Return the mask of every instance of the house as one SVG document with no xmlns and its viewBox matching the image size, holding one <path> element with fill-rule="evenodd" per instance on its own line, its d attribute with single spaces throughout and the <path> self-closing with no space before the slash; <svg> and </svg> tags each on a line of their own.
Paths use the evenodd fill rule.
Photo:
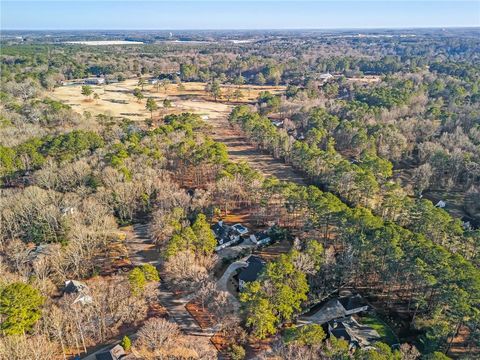
<svg viewBox="0 0 480 360">
<path fill-rule="evenodd" d="M 51 255 L 54 251 L 60 247 L 60 245 L 58 244 L 41 244 L 37 246 L 33 248 L 32 248 L 28 255 L 28 261 L 32 262 L 45 256 Z"/>
<path fill-rule="evenodd" d="M 65 282 L 65 286 L 63 290 L 65 294 L 66 293 L 72 294 L 73 293 L 79 293 L 83 292 L 88 291 L 88 289 L 87 285 L 79 281 L 75 280 L 68 280 L 66 281 Z"/>
<path fill-rule="evenodd" d="M 278 128 L 284 125 L 282 124 L 284 123 L 283 120 L 275 120 L 271 122 L 273 123 L 272 124 L 276 127 Z"/>
<path fill-rule="evenodd" d="M 74 207 L 64 207 L 60 209 L 62 216 L 72 215 L 76 212 L 76 208 Z"/>
<path fill-rule="evenodd" d="M 96 355 L 96 359 L 99 360 L 117 360 L 124 359 L 128 356 L 127 355 L 124 349 L 121 345 L 117 345 L 108 351 L 97 354 Z"/>
<path fill-rule="evenodd" d="M 227 225 L 222 221 L 220 221 L 212 227 L 212 231 L 217 241 L 217 245 L 215 249 L 217 251 L 233 245 L 241 241 L 241 237 L 233 227 Z"/>
<path fill-rule="evenodd" d="M 93 303 L 93 298 L 89 294 L 89 290 L 86 284 L 79 281 L 73 280 L 67 280 L 64 287 L 63 292 L 67 294 L 79 294 L 73 302 L 73 304 L 78 303 L 84 305 Z"/>
<path fill-rule="evenodd" d="M 328 323 L 328 334 L 342 340 L 348 341 L 350 348 L 364 348 L 372 346 L 373 343 L 381 339 L 381 337 L 377 331 L 370 327 L 359 323 L 351 316 L 349 316 L 344 318 L 333 320 Z"/>
<path fill-rule="evenodd" d="M 154 85 L 158 83 L 159 81 L 159 79 L 157 78 L 152 78 L 148 80 L 148 83 L 152 85 Z"/>
<path fill-rule="evenodd" d="M 441 200 L 434 206 L 440 208 L 445 208 L 446 204 L 446 202 L 442 200 Z"/>
<path fill-rule="evenodd" d="M 344 297 L 339 298 L 338 300 L 344 308 L 345 312 L 346 315 L 350 315 L 362 312 L 368 310 L 368 305 L 364 299 L 358 294 L 356 294 L 356 295 Z"/>
<path fill-rule="evenodd" d="M 100 85 L 105 83 L 105 79 L 103 78 L 87 78 L 89 79 L 84 79 L 84 84 L 93 85 Z"/>
<path fill-rule="evenodd" d="M 324 73 L 322 74 L 321 74 L 319 78 L 324 82 L 326 82 L 334 78 L 330 73 Z"/>
<path fill-rule="evenodd" d="M 254 244 L 259 245 L 264 245 L 269 244 L 272 240 L 268 233 L 264 231 L 263 232 L 259 232 L 255 234 L 250 235 L 250 239 Z"/>
<path fill-rule="evenodd" d="M 327 302 L 317 311 L 311 315 L 302 317 L 305 322 L 310 323 L 315 323 L 321 325 L 333 320 L 346 317 L 355 314 L 368 310 L 368 305 L 361 296 L 357 294 L 358 295 L 336 298 L 332 299 Z"/>
<path fill-rule="evenodd" d="M 239 285 L 240 291 L 249 283 L 257 280 L 261 273 L 265 267 L 265 261 L 258 256 L 250 255 L 246 260 L 247 266 L 241 269 L 240 273 L 238 275 Z"/>
</svg>

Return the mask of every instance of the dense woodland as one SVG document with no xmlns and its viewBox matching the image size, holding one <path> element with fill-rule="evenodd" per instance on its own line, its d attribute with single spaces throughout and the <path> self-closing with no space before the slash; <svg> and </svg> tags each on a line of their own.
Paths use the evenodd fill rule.
<svg viewBox="0 0 480 360">
<path fill-rule="evenodd" d="M 135 330 L 136 336 L 121 343 L 146 359 L 202 359 L 217 358 L 171 321 L 150 315 L 158 303 L 159 282 L 178 292 L 196 293 L 229 339 L 227 353 L 233 359 L 243 359 L 252 343 L 269 340 L 272 351 L 256 353 L 260 359 L 447 359 L 452 356 L 473 360 L 480 345 L 480 101 L 480 42 L 477 30 L 423 31 L 388 36 L 358 36 L 348 33 L 213 33 L 183 34 L 180 43 L 164 41 L 164 34 L 133 34 L 124 39 L 146 41 L 140 46 L 87 46 L 62 44 L 63 34 L 55 34 L 47 45 L 42 34 L 25 34 L 21 44 L 14 36 L 2 39 L 0 130 L 0 359 L 65 359 Z M 278 96 L 264 90 L 255 102 L 242 103 L 239 93 L 228 123 L 258 148 L 290 165 L 304 177 L 307 187 L 264 176 L 246 163 L 231 162 L 225 145 L 211 138 L 211 124 L 191 112 L 138 120 L 76 112 L 71 106 L 52 99 L 56 87 L 69 80 L 100 76 L 111 82 L 134 78 L 158 77 L 160 85 L 202 81 L 214 101 L 230 103 L 218 85 L 286 85 L 286 91 Z M 258 225 L 274 224 L 275 237 L 290 244 L 289 250 L 267 263 L 265 271 L 240 294 L 240 309 L 215 284 L 226 261 L 215 254 L 216 241 L 209 227 L 216 219 L 245 208 Z M 327 335 L 320 325 L 291 326 L 304 311 L 341 288 L 355 289 L 380 308 L 399 339 L 396 344 L 379 343 L 375 348 L 350 351 L 346 342 Z M 148 265 L 119 269 L 119 259 L 124 260 L 122 227 L 146 222 L 162 265 L 158 268 Z M 73 295 L 61 294 L 65 282 L 71 279 L 87 281 L 93 301 L 84 307 Z M 465 353 L 449 353 L 459 333 L 465 334 Z M 84 33 L 75 39 L 97 39 L 95 34 Z M 231 38 L 249 39 L 243 43 L 230 43 Z M 445 209 L 435 206 L 438 200 L 446 200 Z M 157 104 L 150 102 L 152 115 Z"/>
</svg>

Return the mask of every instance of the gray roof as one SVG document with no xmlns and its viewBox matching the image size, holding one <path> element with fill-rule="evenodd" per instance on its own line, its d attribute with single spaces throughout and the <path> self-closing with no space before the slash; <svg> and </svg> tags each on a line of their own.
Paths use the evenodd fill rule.
<svg viewBox="0 0 480 360">
<path fill-rule="evenodd" d="M 117 345 L 108 351 L 97 354 L 96 355 L 96 359 L 99 360 L 116 360 L 123 359 L 127 356 L 122 346 L 118 345 Z"/>
<path fill-rule="evenodd" d="M 238 276 L 238 279 L 247 282 L 251 282 L 255 281 L 263 270 L 265 266 L 265 261 L 259 257 L 252 255 L 246 260 L 248 267 L 243 268 Z"/>
<path fill-rule="evenodd" d="M 367 306 L 367 302 L 358 294 L 354 295 L 355 296 L 342 297 L 338 299 L 339 301 L 342 305 L 347 311 L 357 309 L 362 307 Z"/>
<path fill-rule="evenodd" d="M 347 316 L 347 312 L 352 313 L 356 309 L 360 310 L 363 307 L 368 305 L 361 296 L 357 294 L 358 295 L 353 296 L 337 298 L 332 299 L 327 302 L 317 311 L 311 315 L 302 317 L 302 320 L 310 322 L 319 324 L 323 324 L 335 319 L 343 318 L 343 317 Z"/>
<path fill-rule="evenodd" d="M 376 330 L 368 326 L 363 325 L 359 323 L 351 316 L 345 318 L 336 320 L 329 322 L 329 330 L 330 334 L 338 338 L 342 338 L 348 341 L 354 345 L 362 347 L 370 346 L 372 343 L 381 339 L 381 337 Z"/>
</svg>

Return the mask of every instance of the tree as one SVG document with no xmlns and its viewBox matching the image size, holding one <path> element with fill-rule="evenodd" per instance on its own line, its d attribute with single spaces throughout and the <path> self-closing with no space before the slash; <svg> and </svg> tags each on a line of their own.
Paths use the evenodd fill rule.
<svg viewBox="0 0 480 360">
<path fill-rule="evenodd" d="M 209 93 L 213 96 L 215 101 L 221 96 L 221 90 L 220 83 L 216 80 L 209 84 L 207 88 L 207 89 Z"/>
<path fill-rule="evenodd" d="M 151 115 L 151 119 L 153 119 L 153 112 L 158 109 L 158 105 L 154 99 L 152 98 L 148 98 L 145 106 L 148 111 L 150 111 Z"/>
<path fill-rule="evenodd" d="M 165 277 L 174 288 L 185 290 L 196 290 L 205 282 L 209 275 L 209 271 L 214 267 L 214 257 L 212 256 L 205 257 L 201 256 L 196 256 L 190 251 L 181 251 L 174 255 L 170 256 L 164 265 L 165 273 Z"/>
<path fill-rule="evenodd" d="M 182 80 L 189 80 L 193 79 L 196 74 L 198 70 L 196 66 L 192 64 L 189 64 L 183 63 L 181 64 L 180 65 L 180 76 Z"/>
<path fill-rule="evenodd" d="M 135 88 L 133 91 L 133 94 L 137 99 L 139 103 L 144 97 L 144 96 L 140 89 L 139 88 Z"/>
<path fill-rule="evenodd" d="M 237 102 L 244 97 L 244 96 L 243 92 L 239 89 L 237 89 L 233 92 L 233 96 Z"/>
<path fill-rule="evenodd" d="M 307 299 L 306 295 L 309 289 L 305 274 L 295 268 L 293 261 L 294 253 L 280 255 L 278 259 L 267 264 L 265 270 L 258 280 L 247 285 L 240 295 L 241 302 L 245 304 L 245 310 L 247 314 L 247 325 L 251 327 L 254 334 L 258 337 L 264 337 L 275 332 L 275 327 L 284 322 L 291 321 L 293 315 L 301 309 L 300 304 Z"/>
<path fill-rule="evenodd" d="M 22 336 L 10 336 L 0 337 L 0 359 L 17 360 L 25 360 L 29 359 L 42 360 L 46 360 L 57 359 L 60 352 L 61 352 L 58 348 L 58 344 L 50 340 L 47 336 L 41 335 L 28 336 L 30 337 Z"/>
<path fill-rule="evenodd" d="M 322 352 L 328 359 L 343 360 L 351 359 L 350 355 L 350 350 L 348 341 L 342 339 L 338 339 L 334 336 L 331 336 L 328 340 L 325 347 Z"/>
<path fill-rule="evenodd" d="M 144 86 L 146 83 L 144 79 L 142 78 L 141 77 L 138 81 L 137 85 L 140 86 L 141 86 L 141 90 L 144 91 Z"/>
<path fill-rule="evenodd" d="M 172 101 L 169 99 L 165 98 L 163 101 L 163 107 L 166 108 L 171 108 L 172 106 Z"/>
<path fill-rule="evenodd" d="M 137 333 L 136 347 L 139 346 L 144 347 L 151 351 L 165 347 L 168 347 L 172 345 L 180 335 L 180 330 L 177 324 L 161 318 L 149 318 Z"/>
<path fill-rule="evenodd" d="M 95 92 L 93 96 L 94 100 L 99 100 L 100 98 L 98 94 L 96 93 Z"/>
<path fill-rule="evenodd" d="M 276 327 L 277 319 L 272 310 L 272 306 L 267 299 L 258 299 L 258 301 L 255 301 L 250 308 L 250 310 L 246 319 L 246 325 L 252 327 L 252 334 L 259 339 L 264 339 L 270 335 L 276 334 Z"/>
<path fill-rule="evenodd" d="M 208 223 L 204 214 L 199 214 L 196 220 L 192 226 L 192 229 L 196 237 L 195 242 L 195 247 L 196 253 L 201 253 L 205 255 L 212 253 L 215 249 L 217 243 L 213 233 Z"/>
<path fill-rule="evenodd" d="M 242 75 L 237 76 L 234 80 L 234 84 L 237 85 L 242 85 L 244 84 L 246 80 L 245 79 Z"/>
<path fill-rule="evenodd" d="M 0 307 L 1 323 L 0 327 L 6 335 L 13 335 L 22 334 L 30 330 L 33 326 L 41 317 L 41 307 L 45 300 L 38 290 L 29 285 L 24 283 L 17 282 L 8 285 L 0 290 Z"/>
<path fill-rule="evenodd" d="M 313 324 L 308 324 L 303 326 L 291 328 L 286 330 L 284 337 L 285 343 L 294 343 L 303 346 L 307 345 L 310 346 L 317 346 L 321 344 L 325 339 L 326 335 L 321 325 Z"/>
<path fill-rule="evenodd" d="M 144 289 L 147 281 L 145 275 L 141 269 L 139 268 L 135 268 L 129 273 L 128 278 L 129 282 L 131 291 L 134 296 L 140 296 Z"/>
<path fill-rule="evenodd" d="M 261 73 L 257 73 L 256 77 L 255 75 L 255 80 L 254 80 L 256 84 L 261 85 L 265 85 L 266 81 L 266 80 L 263 74 Z"/>
<path fill-rule="evenodd" d="M 88 98 L 92 95 L 93 91 L 92 87 L 88 85 L 83 85 L 81 89 L 81 94 L 87 97 Z"/>
<path fill-rule="evenodd" d="M 401 352 L 397 350 L 393 351 L 389 345 L 379 342 L 375 342 L 375 348 L 367 349 L 361 349 L 355 352 L 355 360 L 402 360 Z"/>
<path fill-rule="evenodd" d="M 130 338 L 126 335 L 122 338 L 121 345 L 124 349 L 126 352 L 130 351 L 131 347 L 131 342 Z"/>
</svg>

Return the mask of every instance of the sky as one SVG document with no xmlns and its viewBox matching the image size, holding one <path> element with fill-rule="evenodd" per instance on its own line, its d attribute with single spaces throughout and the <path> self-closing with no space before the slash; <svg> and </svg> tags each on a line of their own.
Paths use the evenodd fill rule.
<svg viewBox="0 0 480 360">
<path fill-rule="evenodd" d="M 148 1 L 116 0 L 82 0 L 44 1 L 0 0 L 1 20 L 1 29 L 16 30 L 129 30 L 230 29 L 306 29 L 407 28 L 450 27 L 480 27 L 480 0 L 386 0 L 382 1 L 346 0 L 327 1 L 317 0 L 304 1 L 244 0 L 206 1 L 202 0 L 186 1 L 152 0 Z"/>
</svg>

